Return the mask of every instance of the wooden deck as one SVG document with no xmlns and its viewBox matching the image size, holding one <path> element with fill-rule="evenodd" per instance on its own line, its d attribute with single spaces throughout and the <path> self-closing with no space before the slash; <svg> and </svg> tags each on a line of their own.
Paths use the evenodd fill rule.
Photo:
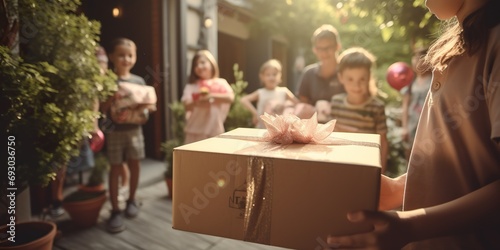
<svg viewBox="0 0 500 250">
<path fill-rule="evenodd" d="M 281 248 L 211 236 L 186 232 L 172 229 L 172 202 L 167 197 L 167 188 L 164 181 L 158 181 L 145 187 L 139 188 L 136 199 L 142 202 L 141 211 L 138 217 L 130 220 L 125 218 L 126 231 L 116 234 L 109 234 L 105 229 L 105 222 L 109 215 L 110 205 L 107 201 L 100 213 L 100 217 L 97 225 L 89 229 L 82 230 L 74 227 L 69 217 L 65 214 L 56 220 L 59 228 L 62 232 L 62 236 L 54 242 L 54 250 L 68 250 L 91 249 L 95 250 L 104 249 L 121 249 L 174 250 L 179 249 L 202 250 L 224 249 L 273 250 L 284 249 Z"/>
</svg>

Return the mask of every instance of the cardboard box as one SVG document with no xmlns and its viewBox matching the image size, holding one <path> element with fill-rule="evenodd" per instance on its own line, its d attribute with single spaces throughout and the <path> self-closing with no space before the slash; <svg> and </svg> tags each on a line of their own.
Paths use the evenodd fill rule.
<svg viewBox="0 0 500 250">
<path fill-rule="evenodd" d="M 362 209 L 377 210 L 380 180 L 380 151 L 378 147 L 359 145 L 355 141 L 379 144 L 380 136 L 373 134 L 334 133 L 329 137 L 342 138 L 345 145 L 293 144 L 284 146 L 260 141 L 266 130 L 239 128 L 219 136 L 179 147 L 174 148 L 173 229 L 212 235 L 295 249 L 326 249 L 326 237 L 330 234 L 347 234 L 370 230 L 370 225 L 356 225 L 347 221 L 346 216 L 348 211 Z"/>
</svg>

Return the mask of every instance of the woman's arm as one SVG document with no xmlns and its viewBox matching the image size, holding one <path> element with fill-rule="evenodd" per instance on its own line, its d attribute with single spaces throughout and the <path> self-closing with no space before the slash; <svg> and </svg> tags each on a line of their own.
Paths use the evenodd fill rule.
<svg viewBox="0 0 500 250">
<path fill-rule="evenodd" d="M 361 249 L 371 248 L 372 249 L 398 249 L 411 242 L 460 233 L 477 231 L 478 229 L 490 227 L 493 225 L 498 226 L 500 222 L 500 201 L 500 179 L 495 181 L 464 196 L 443 204 L 427 208 L 401 212 L 383 212 L 365 211 L 349 213 L 347 218 L 352 222 L 357 223 L 361 222 L 373 224 L 374 230 L 370 232 L 362 234 L 346 236 L 332 236 L 327 239 L 328 244 L 333 248 L 347 249 L 355 247 Z"/>
<path fill-rule="evenodd" d="M 499 226 L 500 220 L 500 180 L 497 180 L 485 186 L 458 199 L 436 206 L 424 209 L 423 213 L 418 216 L 413 216 L 406 219 L 412 229 L 413 240 L 420 240 L 452 234 L 465 231 L 474 231 L 481 227 L 487 227 L 493 225 Z"/>
</svg>

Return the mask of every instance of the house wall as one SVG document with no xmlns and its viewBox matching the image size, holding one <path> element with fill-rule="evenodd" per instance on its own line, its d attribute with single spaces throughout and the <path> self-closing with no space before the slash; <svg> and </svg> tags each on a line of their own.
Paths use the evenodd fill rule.
<svg viewBox="0 0 500 250">
<path fill-rule="evenodd" d="M 247 93 L 251 92 L 261 87 L 260 81 L 258 76 L 260 66 L 266 61 L 272 58 L 278 59 L 283 65 L 283 82 L 287 84 L 287 71 L 288 65 L 287 48 L 288 42 L 281 36 L 267 33 L 254 27 L 250 31 L 250 26 L 254 18 L 259 18 L 249 10 L 245 8 L 233 5 L 230 3 L 235 1 L 219 1 L 218 9 L 219 55 L 219 64 L 221 67 L 221 76 L 227 79 L 230 83 L 234 82 L 233 66 L 236 62 L 244 74 L 244 80 L 248 82 Z"/>
<path fill-rule="evenodd" d="M 189 75 L 190 71 L 191 62 L 195 52 L 201 49 L 207 49 L 213 54 L 216 59 L 218 58 L 218 49 L 217 44 L 218 40 L 217 35 L 217 0 L 186 0 L 186 10 L 185 20 L 186 24 L 185 35 L 185 41 L 187 46 L 186 51 L 186 75 Z M 211 26 L 206 25 L 205 20 L 211 19 Z"/>
</svg>

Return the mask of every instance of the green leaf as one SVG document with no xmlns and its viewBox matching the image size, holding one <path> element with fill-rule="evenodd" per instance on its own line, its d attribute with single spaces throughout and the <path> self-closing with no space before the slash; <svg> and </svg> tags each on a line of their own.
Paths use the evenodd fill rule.
<svg viewBox="0 0 500 250">
<path fill-rule="evenodd" d="M 383 41 L 386 42 L 390 40 L 394 32 L 394 29 L 390 27 L 386 27 L 386 28 L 381 29 L 381 33 Z"/>
</svg>

